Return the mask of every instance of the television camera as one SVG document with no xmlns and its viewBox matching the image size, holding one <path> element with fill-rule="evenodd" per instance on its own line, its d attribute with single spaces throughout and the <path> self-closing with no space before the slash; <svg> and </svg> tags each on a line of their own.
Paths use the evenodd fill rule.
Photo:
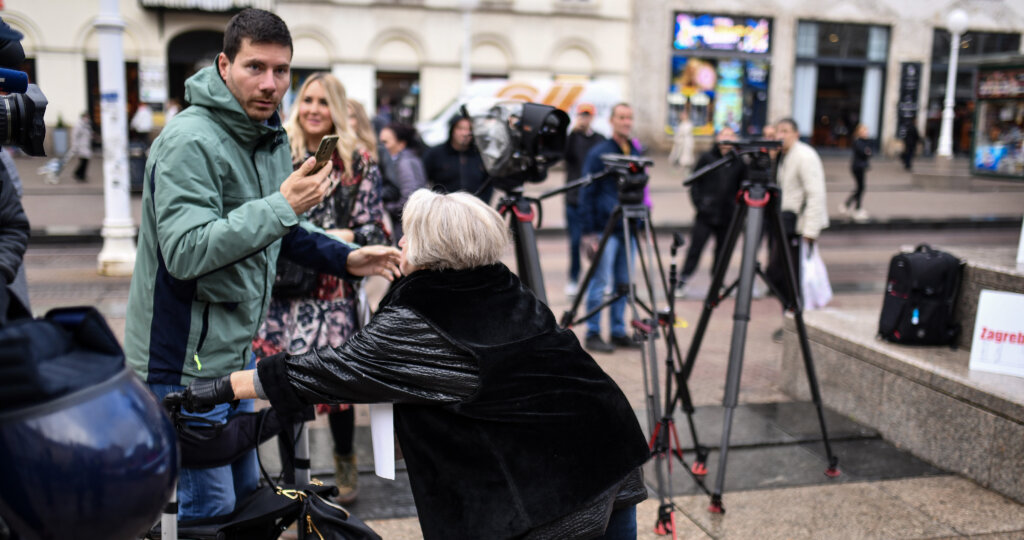
<svg viewBox="0 0 1024 540">
<path fill-rule="evenodd" d="M 15 69 L 25 62 L 25 54 L 20 42 L 23 36 L 0 19 L 0 90 L 8 94 L 0 97 L 0 145 L 15 145 L 31 156 L 44 156 L 43 144 L 45 136 L 44 114 L 48 101 L 36 84 L 28 84 L 28 77 L 26 73 Z"/>
</svg>

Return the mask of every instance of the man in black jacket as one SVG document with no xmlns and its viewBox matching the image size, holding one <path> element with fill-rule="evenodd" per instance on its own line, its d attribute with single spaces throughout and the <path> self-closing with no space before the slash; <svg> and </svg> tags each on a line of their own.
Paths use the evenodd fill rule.
<svg viewBox="0 0 1024 540">
<path fill-rule="evenodd" d="M 448 192 L 463 191 L 475 194 L 487 204 L 491 199 L 493 188 L 489 186 L 479 194 L 475 193 L 488 179 L 479 151 L 473 143 L 471 122 L 469 118 L 457 115 L 449 121 L 449 138 L 445 143 L 431 148 L 424 154 L 423 163 L 428 181 L 432 186 L 442 185 Z"/>
<path fill-rule="evenodd" d="M 581 178 L 583 165 L 589 151 L 597 144 L 605 140 L 604 136 L 591 129 L 591 123 L 595 110 L 593 104 L 582 103 L 577 106 L 577 114 L 573 130 L 568 136 L 565 153 L 566 171 L 566 183 L 571 182 Z M 565 214 L 570 243 L 570 261 L 569 278 L 565 291 L 567 296 L 575 296 L 578 291 L 578 282 L 581 269 L 580 249 L 584 226 L 579 213 L 579 187 L 565 193 Z"/>
<path fill-rule="evenodd" d="M 715 235 L 715 254 L 712 272 L 718 264 L 721 249 L 725 241 L 730 221 L 736 208 L 735 196 L 746 173 L 746 168 L 741 160 L 733 160 L 700 178 L 690 186 L 691 199 L 696 210 L 696 217 L 694 222 L 689 246 L 678 283 L 678 289 L 683 289 L 697 267 L 703 249 L 710 235 Z M 716 142 L 713 148 L 701 155 L 694 169 L 698 170 L 724 157 L 732 148 L 731 142 L 736 140 L 736 133 L 730 127 L 722 127 L 716 136 Z"/>
<path fill-rule="evenodd" d="M 0 325 L 5 324 L 10 320 L 23 317 L 31 317 L 27 287 L 23 266 L 23 259 L 29 235 L 29 222 L 21 204 L 20 183 L 17 171 L 9 157 L 0 149 L 0 153 L 4 153 L 0 158 L 0 277 L 3 281 L 0 291 Z"/>
</svg>

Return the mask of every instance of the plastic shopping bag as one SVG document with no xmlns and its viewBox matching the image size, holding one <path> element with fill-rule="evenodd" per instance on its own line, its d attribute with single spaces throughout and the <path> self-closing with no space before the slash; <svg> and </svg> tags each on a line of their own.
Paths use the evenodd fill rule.
<svg viewBox="0 0 1024 540">
<path fill-rule="evenodd" d="M 833 294 L 826 267 L 820 256 L 817 244 L 809 245 L 805 239 L 800 240 L 800 273 L 801 291 L 803 299 L 803 309 L 810 310 L 825 307 L 831 299 Z"/>
</svg>

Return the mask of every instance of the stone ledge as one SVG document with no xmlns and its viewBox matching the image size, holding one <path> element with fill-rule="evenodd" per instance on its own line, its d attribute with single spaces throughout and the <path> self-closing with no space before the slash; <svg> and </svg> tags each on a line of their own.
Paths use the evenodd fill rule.
<svg viewBox="0 0 1024 540">
<path fill-rule="evenodd" d="M 969 351 L 937 347 L 911 347 L 895 345 L 876 339 L 878 310 L 823 310 L 805 313 L 812 353 L 824 404 L 878 431 L 893 444 L 941 467 L 963 475 L 1019 501 L 1024 501 L 1024 485 L 1019 481 L 1024 475 L 1024 378 L 967 370 Z M 809 392 L 792 318 L 786 318 L 780 387 L 798 399 L 808 399 Z"/>
</svg>

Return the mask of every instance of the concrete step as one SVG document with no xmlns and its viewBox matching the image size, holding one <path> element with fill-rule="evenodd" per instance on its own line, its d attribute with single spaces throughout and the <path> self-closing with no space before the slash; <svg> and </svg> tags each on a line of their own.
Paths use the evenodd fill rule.
<svg viewBox="0 0 1024 540">
<path fill-rule="evenodd" d="M 1024 294 L 1024 267 L 1016 265 L 1016 251 L 1014 247 L 1008 246 L 1004 248 L 958 248 L 950 250 L 954 255 L 968 261 L 965 269 L 955 312 L 955 319 L 961 323 L 961 332 L 957 341 L 957 346 L 967 351 L 971 348 L 978 302 L 981 291 L 986 290 L 1004 291 Z"/>
<path fill-rule="evenodd" d="M 957 473 L 1020 502 L 1024 502 L 1024 431 L 1024 378 L 968 370 L 969 350 L 944 347 L 914 347 L 891 344 L 876 338 L 881 300 L 877 309 L 812 311 L 805 314 L 808 337 L 824 404 L 879 432 L 885 440 L 941 468 Z M 810 394 L 793 318 L 786 317 L 780 389 L 798 399 L 809 399 Z"/>
</svg>

